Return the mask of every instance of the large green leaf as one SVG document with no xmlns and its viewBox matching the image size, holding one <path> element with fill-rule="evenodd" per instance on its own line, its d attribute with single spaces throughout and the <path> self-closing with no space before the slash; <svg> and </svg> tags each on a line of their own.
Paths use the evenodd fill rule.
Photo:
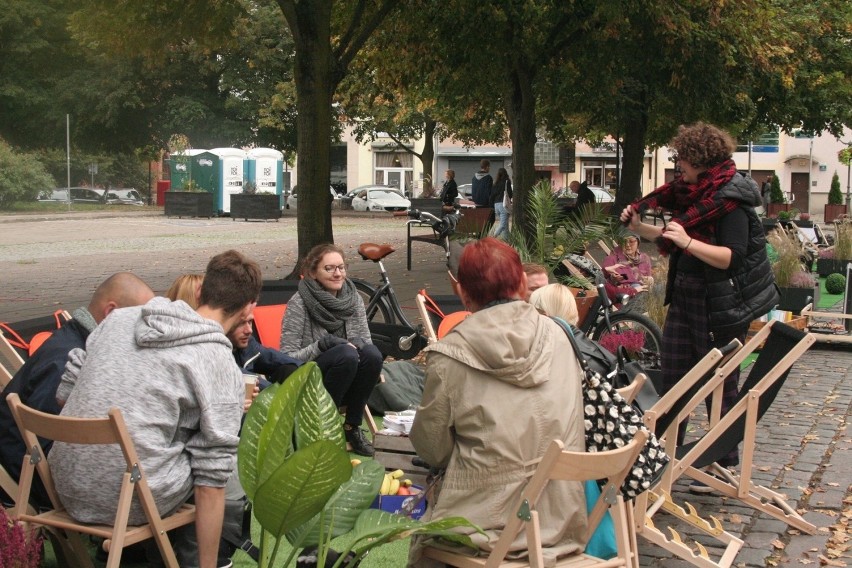
<svg viewBox="0 0 852 568">
<path fill-rule="evenodd" d="M 258 480 L 259 484 L 263 484 L 280 466 L 293 450 L 293 433 L 295 426 L 297 410 L 300 403 L 301 394 L 313 371 L 317 368 L 315 363 L 310 362 L 301 366 L 293 373 L 287 379 L 281 386 L 271 404 L 268 419 L 262 430 L 259 445 L 262 458 L 258 466 L 259 471 Z"/>
<path fill-rule="evenodd" d="M 286 532 L 297 527 L 319 513 L 341 484 L 351 476 L 352 469 L 348 454 L 333 443 L 326 441 L 318 441 L 295 452 L 258 487 L 253 504 L 255 516 L 263 528 L 279 538 Z"/>
<path fill-rule="evenodd" d="M 404 516 L 374 509 L 367 509 L 360 514 L 356 522 L 353 537 L 354 539 L 349 549 L 360 555 L 376 546 L 389 542 L 414 535 L 426 535 L 435 536 L 471 548 L 476 548 L 469 536 L 452 531 L 459 527 L 465 527 L 484 534 L 480 528 L 461 517 L 452 517 L 426 522 L 411 519 Z"/>
<path fill-rule="evenodd" d="M 345 449 L 345 439 L 342 427 L 342 418 L 337 407 L 323 385 L 321 372 L 316 365 L 312 365 L 308 373 L 303 387 L 300 392 L 296 418 L 296 447 L 302 447 L 321 439 L 328 440 L 338 444 L 341 449 Z"/>
<path fill-rule="evenodd" d="M 347 482 L 343 484 L 327 503 L 323 511 L 322 525 L 318 515 L 315 523 L 306 523 L 294 530 L 287 533 L 286 537 L 290 543 L 298 543 L 302 547 L 319 545 L 321 534 L 326 538 L 330 531 L 332 539 L 348 532 L 355 526 L 356 521 L 363 510 L 369 508 L 379 491 L 385 472 L 383 465 L 373 460 L 360 463 L 353 471 L 352 476 Z"/>
<path fill-rule="evenodd" d="M 242 425 L 238 450 L 238 469 L 240 482 L 249 499 L 253 501 L 257 487 L 259 466 L 263 459 L 259 446 L 260 437 L 262 429 L 267 420 L 270 406 L 279 385 L 275 383 L 262 391 L 253 402 Z"/>
</svg>

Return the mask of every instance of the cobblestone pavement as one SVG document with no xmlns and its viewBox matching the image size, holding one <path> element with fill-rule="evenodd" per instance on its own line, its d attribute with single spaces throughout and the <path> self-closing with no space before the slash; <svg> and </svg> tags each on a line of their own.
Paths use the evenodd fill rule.
<svg viewBox="0 0 852 568">
<path fill-rule="evenodd" d="M 184 272 L 202 272 L 210 256 L 229 248 L 236 248 L 260 263 L 265 279 L 279 278 L 290 272 L 296 257 L 295 217 L 290 212 L 279 222 L 247 222 L 225 219 L 171 219 L 152 213 L 104 214 L 0 215 L 0 321 L 15 321 L 87 304 L 93 289 L 107 276 L 122 269 L 135 272 L 159 292 L 165 291 L 175 277 Z M 771 408 L 759 424 L 754 477 L 786 494 L 795 508 L 818 527 L 816 535 L 805 535 L 734 501 L 713 495 L 697 496 L 687 493 L 685 485 L 677 485 L 674 497 L 677 502 L 690 501 L 702 515 L 715 514 L 729 531 L 746 542 L 734 564 L 745 567 L 823 565 L 844 566 L 852 564 L 852 554 L 842 550 L 849 533 L 847 522 L 852 514 L 852 440 L 847 428 L 852 400 L 852 354 L 848 350 L 814 348 L 799 360 Z M 413 271 L 405 271 L 405 219 L 334 212 L 334 239 L 347 250 L 352 275 L 378 282 L 376 266 L 357 257 L 354 249 L 363 241 L 388 242 L 398 249 L 385 263 L 404 309 L 417 321 L 414 296 L 421 287 L 435 294 L 450 294 L 439 247 L 415 242 Z M 689 565 L 639 538 L 642 567 L 677 567 Z M 713 558 L 721 551 L 704 540 Z M 695 535 L 684 529 L 687 544 Z"/>
</svg>

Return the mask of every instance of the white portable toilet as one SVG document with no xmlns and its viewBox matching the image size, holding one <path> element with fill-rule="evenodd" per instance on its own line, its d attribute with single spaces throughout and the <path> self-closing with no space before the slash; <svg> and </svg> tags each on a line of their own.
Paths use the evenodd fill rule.
<svg viewBox="0 0 852 568">
<path fill-rule="evenodd" d="M 230 213 L 231 205 L 231 195 L 242 193 L 244 179 L 246 174 L 245 169 L 245 163 L 247 156 L 245 151 L 237 148 L 215 148 L 207 151 L 219 157 L 219 180 L 220 187 L 218 208 L 221 212 Z"/>
<path fill-rule="evenodd" d="M 247 153 L 249 174 L 248 179 L 255 183 L 258 191 L 274 193 L 280 196 L 283 190 L 283 154 L 278 150 L 271 148 L 252 148 Z"/>
</svg>

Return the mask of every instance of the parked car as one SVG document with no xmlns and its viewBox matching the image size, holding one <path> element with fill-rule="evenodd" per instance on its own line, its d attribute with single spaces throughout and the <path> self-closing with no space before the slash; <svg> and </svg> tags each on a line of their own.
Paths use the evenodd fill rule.
<svg viewBox="0 0 852 568">
<path fill-rule="evenodd" d="M 121 204 L 141 206 L 146 205 L 144 200 L 137 190 L 130 188 L 120 188 L 118 189 L 107 189 L 105 197 L 107 204 Z"/>
<path fill-rule="evenodd" d="M 105 190 L 85 187 L 70 187 L 71 197 L 71 202 L 75 203 L 105 204 Z M 68 202 L 68 190 L 64 188 L 60 188 L 51 191 L 47 191 L 39 197 L 39 201 L 46 202 Z"/>
<path fill-rule="evenodd" d="M 285 209 L 297 209 L 298 202 L 297 191 L 297 186 L 291 190 L 290 194 L 286 196 L 285 201 Z M 334 202 L 342 197 L 335 191 L 333 187 L 329 186 L 329 191 L 332 198 L 332 207 L 334 207 Z"/>
<path fill-rule="evenodd" d="M 615 201 L 614 196 L 607 191 L 601 188 L 597 187 L 589 187 L 594 194 L 597 202 L 600 203 L 610 203 Z"/>
<path fill-rule="evenodd" d="M 352 199 L 352 206 L 355 211 L 406 211 L 412 203 L 398 190 L 389 186 L 373 185 L 358 187 L 351 192 L 346 196 Z"/>
<path fill-rule="evenodd" d="M 470 199 L 472 195 L 472 184 L 468 183 L 469 184 L 462 184 L 457 186 L 460 198 L 461 197 Z"/>
</svg>

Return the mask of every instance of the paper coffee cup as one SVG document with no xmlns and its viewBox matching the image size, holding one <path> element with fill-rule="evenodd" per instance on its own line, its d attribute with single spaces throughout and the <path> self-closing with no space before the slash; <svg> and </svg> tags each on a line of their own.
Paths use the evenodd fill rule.
<svg viewBox="0 0 852 568">
<path fill-rule="evenodd" d="M 252 374 L 244 374 L 245 386 L 245 398 L 248 400 L 253 400 L 254 390 L 257 384 L 258 375 Z"/>
</svg>

